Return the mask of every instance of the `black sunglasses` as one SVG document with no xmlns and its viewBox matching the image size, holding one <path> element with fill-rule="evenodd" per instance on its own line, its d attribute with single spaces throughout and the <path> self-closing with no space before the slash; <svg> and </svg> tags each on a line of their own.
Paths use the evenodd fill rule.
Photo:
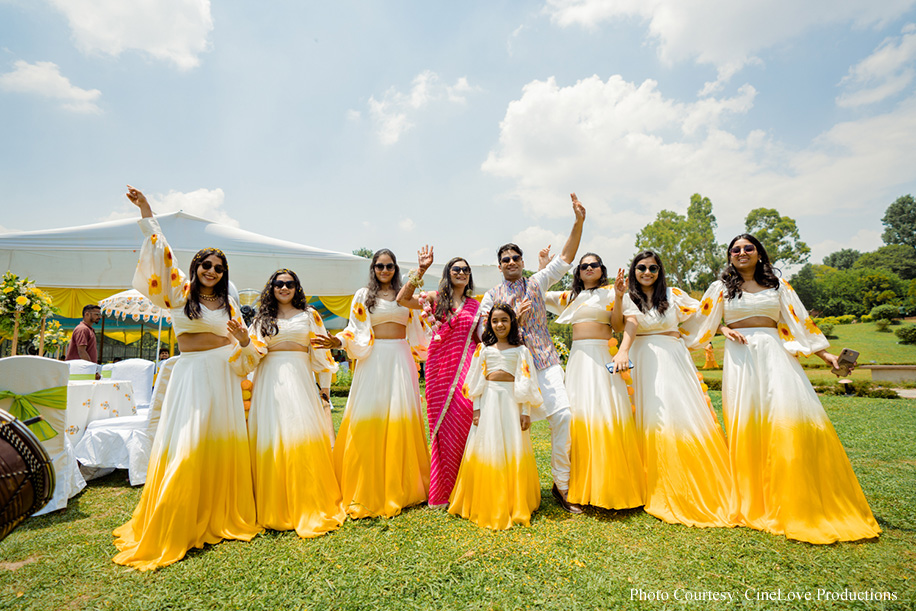
<svg viewBox="0 0 916 611">
<path fill-rule="evenodd" d="M 517 255 L 505 256 L 500 259 L 501 264 L 506 264 L 510 262 L 518 262 L 522 259 L 521 255 L 515 254 Z"/>
<path fill-rule="evenodd" d="M 216 273 L 222 274 L 226 272 L 227 268 L 219 263 L 215 265 L 211 262 L 206 260 L 200 263 L 200 267 L 206 270 L 210 270 L 212 267 Z"/>
<path fill-rule="evenodd" d="M 647 266 L 643 264 L 639 264 L 634 268 L 640 272 L 644 272 L 648 271 L 651 273 L 657 273 L 659 270 L 659 266 L 654 264 Z"/>
<path fill-rule="evenodd" d="M 743 246 L 733 246 L 730 250 L 731 254 L 737 255 L 742 253 L 742 249 L 744 253 L 752 253 L 756 251 L 756 247 L 752 244 L 746 244 Z"/>
<path fill-rule="evenodd" d="M 375 263 L 374 268 L 379 271 L 387 270 L 392 272 L 395 268 L 395 263 Z"/>
<path fill-rule="evenodd" d="M 296 285 L 296 282 L 291 280 L 289 281 L 274 280 L 273 285 L 276 288 L 283 288 L 284 286 L 289 289 L 294 289 Z"/>
<path fill-rule="evenodd" d="M 470 266 L 459 266 L 455 265 L 450 268 L 450 272 L 458 274 L 459 273 L 467 274 L 465 275 L 470 274 L 471 270 Z"/>
<path fill-rule="evenodd" d="M 582 263 L 579 265 L 579 269 L 583 271 L 584 271 L 590 268 L 595 269 L 599 268 L 601 267 L 601 263 L 597 262 L 592 262 L 588 263 Z"/>
</svg>

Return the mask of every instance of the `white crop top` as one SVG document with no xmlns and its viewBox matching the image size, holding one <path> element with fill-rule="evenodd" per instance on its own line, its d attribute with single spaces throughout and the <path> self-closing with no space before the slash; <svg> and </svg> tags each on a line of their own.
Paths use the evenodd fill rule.
<svg viewBox="0 0 916 611">
<path fill-rule="evenodd" d="M 378 298 L 372 310 L 371 315 L 371 322 L 373 326 L 383 323 L 395 323 L 406 327 L 408 323 L 409 313 L 408 308 L 398 305 L 396 301 L 389 301 Z"/>
<path fill-rule="evenodd" d="M 605 324 L 610 324 L 612 311 L 614 303 L 614 289 L 599 288 L 592 290 L 582 290 L 573 301 L 569 303 L 570 291 L 559 292 L 553 291 L 546 293 L 545 304 L 548 310 L 558 316 L 555 322 L 562 324 L 574 324 L 582 322 L 595 322 Z"/>
<path fill-rule="evenodd" d="M 677 288 L 668 288 L 667 299 L 669 305 L 664 314 L 660 314 L 654 308 L 644 314 L 626 294 L 622 301 L 624 317 L 635 317 L 637 324 L 636 334 L 652 334 L 672 332 L 678 332 L 678 324 L 690 318 L 697 310 L 699 302 Z"/>
<path fill-rule="evenodd" d="M 504 350 L 500 350 L 494 345 L 492 346 L 485 346 L 482 352 L 488 369 L 488 374 L 497 371 L 503 371 L 514 376 L 517 369 L 522 347 L 518 346 Z"/>
<path fill-rule="evenodd" d="M 278 330 L 276 334 L 265 338 L 268 347 L 284 342 L 293 342 L 305 347 L 310 347 L 310 334 L 312 331 L 311 317 L 309 313 L 304 311 L 288 319 L 277 318 Z"/>
<path fill-rule="evenodd" d="M 229 316 L 225 309 L 221 308 L 212 310 L 202 305 L 200 306 L 201 316 L 196 319 L 189 319 L 185 313 L 184 307 L 175 307 L 170 309 L 173 327 L 177 336 L 187 333 L 210 333 L 220 336 L 229 337 L 227 326 Z M 238 309 L 230 296 L 230 308 L 233 313 L 237 313 Z"/>
<path fill-rule="evenodd" d="M 775 288 L 760 291 L 756 293 L 749 293 L 744 291 L 736 298 L 724 300 L 724 315 L 725 323 L 729 324 L 756 316 L 763 316 L 771 319 L 775 322 L 780 321 L 780 301 L 778 292 Z"/>
</svg>

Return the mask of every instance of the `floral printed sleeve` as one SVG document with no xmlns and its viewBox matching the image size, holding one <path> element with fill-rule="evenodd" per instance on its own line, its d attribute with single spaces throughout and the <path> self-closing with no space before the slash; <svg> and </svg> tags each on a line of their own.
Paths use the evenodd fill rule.
<svg viewBox="0 0 916 611">
<path fill-rule="evenodd" d="M 478 398 L 483 394 L 487 382 L 486 378 L 487 374 L 486 358 L 484 352 L 486 348 L 483 344 L 478 344 L 473 356 L 463 385 L 461 391 L 464 396 L 472 401 Z"/>
<path fill-rule="evenodd" d="M 338 365 L 332 356 L 330 350 L 326 349 L 317 349 L 313 347 L 310 350 L 310 362 L 312 370 L 318 374 L 320 388 L 328 388 L 331 383 L 331 376 L 338 371 Z M 309 314 L 311 319 L 311 329 L 309 333 L 309 340 L 315 338 L 317 334 L 328 335 L 320 315 L 315 309 L 311 309 Z"/>
<path fill-rule="evenodd" d="M 530 408 L 540 406 L 543 402 L 536 376 L 532 373 L 536 371 L 530 351 L 526 347 L 521 346 L 514 376 L 514 399 L 519 403 L 522 415 L 530 415 Z"/>
<path fill-rule="evenodd" d="M 349 319 L 347 327 L 335 336 L 342 342 L 342 348 L 345 349 L 350 359 L 365 359 L 371 354 L 374 343 L 374 334 L 371 323 L 371 315 L 366 305 L 368 289 L 362 288 L 356 292 L 352 301 Z"/>
<path fill-rule="evenodd" d="M 145 238 L 141 248 L 139 261 L 132 282 L 133 287 L 152 301 L 157 307 L 170 309 L 182 307 L 186 303 L 189 287 L 186 277 L 177 266 L 170 248 L 155 217 L 140 219 L 139 224 Z"/>
<path fill-rule="evenodd" d="M 558 316 L 563 313 L 563 312 L 569 304 L 570 291 L 549 291 L 545 293 L 545 306 L 548 311 Z"/>
<path fill-rule="evenodd" d="M 670 289 L 670 303 L 675 309 L 679 323 L 682 323 L 690 319 L 698 310 L 700 306 L 700 302 L 693 298 L 685 292 L 678 288 L 674 287 Z"/>
<path fill-rule="evenodd" d="M 421 315 L 421 311 L 411 309 L 408 313 L 408 321 L 406 331 L 406 338 L 411 349 L 411 352 L 416 362 L 426 361 L 429 343 L 430 329 Z"/>
<path fill-rule="evenodd" d="M 711 340 L 715 335 L 722 321 L 724 313 L 724 284 L 720 281 L 715 281 L 707 290 L 699 302 L 690 299 L 697 311 L 680 325 L 680 332 L 689 349 L 698 349 Z"/>
<path fill-rule="evenodd" d="M 229 358 L 230 367 L 238 376 L 245 377 L 255 369 L 259 361 L 267 352 L 267 348 L 266 343 L 259 339 L 251 337 L 251 331 L 249 328 L 249 344 L 243 348 L 230 333 L 226 335 L 234 343 L 234 349 Z M 239 308 L 235 301 L 230 296 L 230 314 L 232 319 L 244 325 Z"/>
<path fill-rule="evenodd" d="M 781 285 L 778 291 L 780 303 L 780 319 L 777 326 L 777 330 L 786 350 L 793 355 L 801 354 L 807 356 L 829 347 L 829 343 L 812 319 L 796 293 L 788 282 L 781 280 Z"/>
</svg>

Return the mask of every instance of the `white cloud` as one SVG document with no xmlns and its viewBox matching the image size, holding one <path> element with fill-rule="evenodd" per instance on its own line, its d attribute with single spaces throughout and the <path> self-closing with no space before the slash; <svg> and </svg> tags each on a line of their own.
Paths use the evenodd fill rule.
<svg viewBox="0 0 916 611">
<path fill-rule="evenodd" d="M 809 0 L 801 3 L 795 0 L 621 0 L 547 0 L 545 9 L 555 23 L 563 27 L 575 25 L 592 29 L 604 22 L 638 19 L 647 22 L 649 38 L 657 44 L 659 57 L 667 63 L 690 60 L 718 67 L 718 80 L 705 86 L 702 94 L 713 93 L 734 74 L 749 62 L 756 61 L 756 54 L 766 49 L 789 41 L 806 31 L 833 23 L 851 23 L 859 27 L 884 24 L 906 13 L 914 5 L 914 0 Z"/>
<path fill-rule="evenodd" d="M 240 223 L 229 215 L 223 207 L 225 200 L 225 192 L 220 188 L 210 190 L 202 188 L 186 193 L 171 190 L 166 195 L 156 194 L 146 194 L 152 208 L 156 214 L 160 214 L 181 211 L 234 227 L 240 227 Z M 117 210 L 101 220 L 111 220 L 137 217 L 137 208 L 127 201 L 121 209 Z"/>
<path fill-rule="evenodd" d="M 904 90 L 913 82 L 915 72 L 913 65 L 916 60 L 916 25 L 909 24 L 903 28 L 902 36 L 885 39 L 873 53 L 851 68 L 840 84 L 847 87 L 848 91 L 837 98 L 836 103 L 842 107 L 856 107 L 879 102 Z"/>
<path fill-rule="evenodd" d="M 391 86 L 379 101 L 372 95 L 368 102 L 369 114 L 374 124 L 380 141 L 387 146 L 395 144 L 402 135 L 414 127 L 413 117 L 432 103 L 447 100 L 452 103 L 466 103 L 466 94 L 478 89 L 470 85 L 465 77 L 458 78 L 452 86 L 441 83 L 438 75 L 432 71 L 426 70 L 417 75 L 412 82 L 410 92 L 404 93 Z"/>
<path fill-rule="evenodd" d="M 834 252 L 844 249 L 853 249 L 862 252 L 870 252 L 878 248 L 883 245 L 880 231 L 865 229 L 861 229 L 854 235 L 846 240 L 840 241 L 831 239 L 822 241 L 816 244 L 811 245 L 812 252 L 809 263 L 821 263 L 824 257 Z"/>
<path fill-rule="evenodd" d="M 101 97 L 101 93 L 98 89 L 86 90 L 73 85 L 68 78 L 62 75 L 58 66 L 51 62 L 38 62 L 31 64 L 25 61 L 20 60 L 15 62 L 13 71 L 0 76 L 0 88 L 13 92 L 39 95 L 60 101 L 63 108 L 74 112 L 92 114 L 102 113 L 96 102 Z"/>
<path fill-rule="evenodd" d="M 399 221 L 398 225 L 401 230 L 407 232 L 413 231 L 416 226 L 415 222 L 409 218 L 404 218 Z"/>
<path fill-rule="evenodd" d="M 721 231 L 739 230 L 748 211 L 758 207 L 775 208 L 820 233 L 842 236 L 863 226 L 849 227 L 849 219 L 871 219 L 913 181 L 912 143 L 916 138 L 916 95 L 885 114 L 837 124 L 800 149 L 787 147 L 759 129 L 743 135 L 729 131 L 728 117 L 750 110 L 755 92 L 749 87 L 730 98 L 706 98 L 687 103 L 664 97 L 652 80 L 636 85 L 614 75 L 604 83 L 597 76 L 560 88 L 553 78 L 526 84 L 520 98 L 511 102 L 500 125 L 499 141 L 482 166 L 483 172 L 514 181 L 502 198 L 518 205 L 522 214 L 539 219 L 539 226 L 554 228 L 572 221 L 568 192 L 574 189 L 587 208 L 586 243 L 588 247 L 632 250 L 633 236 L 663 208 L 684 212 L 692 194 L 698 192 L 712 199 Z M 541 237 L 536 226 L 523 235 Z M 611 242 L 594 241 L 593 234 Z"/>
<path fill-rule="evenodd" d="M 361 117 L 361 112 L 357 110 L 353 109 L 349 109 L 346 114 L 348 120 L 352 122 L 356 122 L 360 121 Z"/>
<path fill-rule="evenodd" d="M 185 70 L 199 66 L 199 55 L 210 48 L 208 37 L 214 26 L 208 0 L 51 0 L 51 4 L 67 16 L 76 47 L 85 53 L 99 53 L 116 56 L 127 50 L 141 51 L 156 59 L 173 62 L 179 69 Z"/>
</svg>

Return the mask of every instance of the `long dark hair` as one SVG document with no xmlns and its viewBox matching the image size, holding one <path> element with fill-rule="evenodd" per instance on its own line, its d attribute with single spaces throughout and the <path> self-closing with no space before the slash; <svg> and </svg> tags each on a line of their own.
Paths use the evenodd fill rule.
<svg viewBox="0 0 916 611">
<path fill-rule="evenodd" d="M 185 315 L 190 319 L 199 319 L 202 315 L 200 301 L 200 289 L 197 271 L 203 261 L 212 255 L 216 255 L 221 261 L 226 270 L 214 288 L 214 294 L 222 300 L 222 307 L 231 319 L 232 315 L 229 299 L 229 274 L 228 263 L 225 255 L 221 250 L 214 248 L 206 248 L 197 252 L 192 259 L 189 270 L 189 293 L 184 309 Z"/>
<path fill-rule="evenodd" d="M 513 307 L 506 303 L 501 302 L 493 305 L 488 314 L 486 326 L 482 338 L 483 343 L 488 346 L 494 345 L 499 340 L 493 331 L 491 323 L 493 312 L 497 310 L 505 312 L 509 315 L 511 323 L 510 331 L 507 337 L 507 341 L 510 345 L 517 346 L 522 344 L 520 336 L 517 317 Z"/>
<path fill-rule="evenodd" d="M 470 267 L 466 260 L 462 257 L 455 257 L 448 261 L 443 270 L 443 274 L 438 286 L 437 293 L 437 301 L 435 313 L 436 319 L 443 322 L 446 321 L 451 311 L 451 306 L 453 294 L 450 274 L 452 266 L 461 260 Z M 472 298 L 474 286 L 473 279 L 473 272 L 468 272 L 468 283 L 464 291 L 464 298 Z"/>
<path fill-rule="evenodd" d="M 375 265 L 381 255 L 388 255 L 391 259 L 395 266 L 394 274 L 390 283 L 390 288 L 397 294 L 401 287 L 401 280 L 400 271 L 395 254 L 390 249 L 384 248 L 375 252 L 371 261 L 369 279 L 367 286 L 368 290 L 368 296 L 366 302 L 366 307 L 370 313 L 376 304 L 378 298 L 377 294 L 381 287 L 376 274 Z"/>
<path fill-rule="evenodd" d="M 581 278 L 581 269 L 577 266 L 573 276 L 570 299 L 569 297 L 569 303 L 572 303 L 581 292 L 585 290 L 584 282 Z M 578 261 L 580 266 L 586 257 L 594 257 L 600 265 L 601 273 L 598 283 L 595 288 L 599 288 L 608 282 L 607 269 L 600 256 L 595 253 L 587 252 Z"/>
<path fill-rule="evenodd" d="M 756 237 L 747 233 L 739 235 L 732 239 L 727 248 L 726 254 L 728 263 L 720 277 L 725 286 L 728 299 L 740 297 L 743 291 L 741 287 L 744 281 L 741 275 L 731 262 L 731 249 L 739 239 L 745 239 L 755 246 L 757 253 L 758 259 L 754 272 L 754 280 L 761 286 L 778 289 L 780 283 L 764 246 Z"/>
<path fill-rule="evenodd" d="M 279 331 L 277 320 L 279 303 L 275 296 L 273 282 L 281 275 L 288 275 L 292 277 L 295 283 L 295 287 L 291 304 L 294 308 L 305 311 L 309 309 L 300 281 L 296 273 L 288 269 L 279 269 L 272 274 L 261 293 L 258 311 L 253 324 L 260 327 L 261 334 L 266 338 L 274 335 Z"/>
<path fill-rule="evenodd" d="M 635 305 L 645 314 L 655 308 L 661 316 L 669 306 L 667 298 L 667 286 L 663 264 L 659 256 L 651 250 L 646 250 L 637 254 L 632 261 L 629 269 L 628 280 L 628 294 Z M 646 298 L 636 277 L 636 265 L 641 261 L 648 258 L 653 258 L 659 267 L 657 279 L 653 286 L 653 292 L 651 304 L 647 302 Z"/>
</svg>

